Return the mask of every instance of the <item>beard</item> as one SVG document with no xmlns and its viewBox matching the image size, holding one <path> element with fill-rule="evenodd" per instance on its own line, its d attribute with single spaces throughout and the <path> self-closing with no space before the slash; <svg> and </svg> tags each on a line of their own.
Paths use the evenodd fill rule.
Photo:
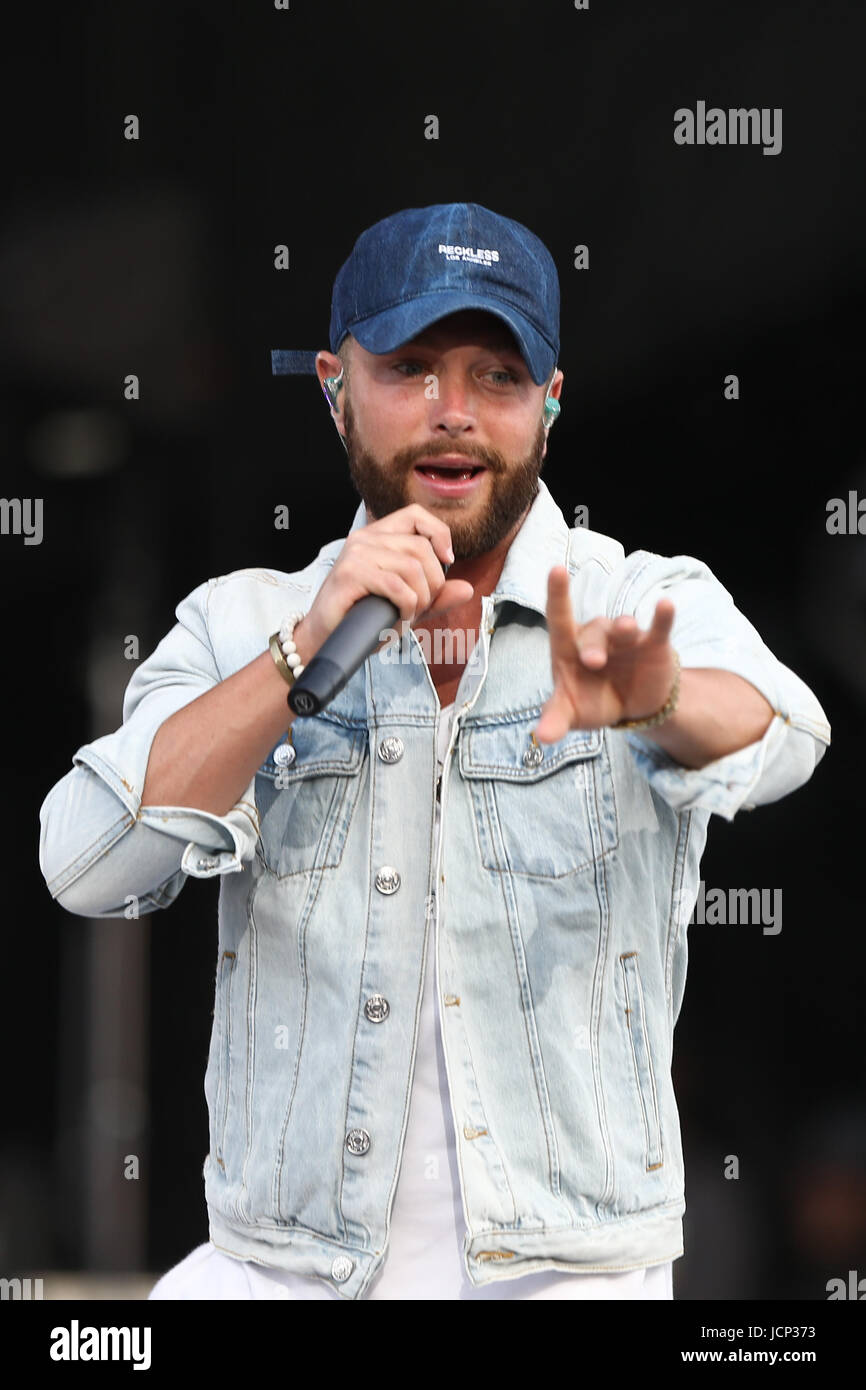
<svg viewBox="0 0 866 1390">
<path fill-rule="evenodd" d="M 349 401 L 345 399 L 343 404 L 348 464 L 351 479 L 371 518 L 377 520 L 416 501 L 409 493 L 414 465 L 419 459 L 451 453 L 466 454 L 476 464 L 485 466 L 492 478 L 489 502 L 480 510 L 474 498 L 467 504 L 474 514 L 468 515 L 463 499 L 435 499 L 427 508 L 449 526 L 455 561 L 470 560 L 487 553 L 508 535 L 530 506 L 538 493 L 538 479 L 542 468 L 545 431 L 541 421 L 530 454 L 516 464 L 509 464 L 499 451 L 449 441 L 399 450 L 388 463 L 380 461 L 360 444 Z"/>
</svg>

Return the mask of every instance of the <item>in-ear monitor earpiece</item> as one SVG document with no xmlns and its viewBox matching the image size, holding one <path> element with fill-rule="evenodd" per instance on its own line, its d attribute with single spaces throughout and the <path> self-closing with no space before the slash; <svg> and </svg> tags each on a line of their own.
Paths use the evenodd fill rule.
<svg viewBox="0 0 866 1390">
<path fill-rule="evenodd" d="M 323 390 L 330 405 L 334 410 L 338 410 L 337 401 L 337 395 L 343 384 L 344 369 L 342 369 L 337 377 L 325 377 L 323 384 Z"/>
<path fill-rule="evenodd" d="M 545 429 L 550 429 L 559 416 L 561 409 L 560 402 L 555 398 L 547 393 L 543 409 L 543 425 Z M 554 370 L 547 388 L 548 393 L 556 374 L 557 368 L 555 365 Z"/>
</svg>

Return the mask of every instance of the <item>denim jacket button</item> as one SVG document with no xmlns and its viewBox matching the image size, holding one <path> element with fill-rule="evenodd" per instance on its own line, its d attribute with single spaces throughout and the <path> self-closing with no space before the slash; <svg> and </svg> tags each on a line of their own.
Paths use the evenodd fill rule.
<svg viewBox="0 0 866 1390">
<path fill-rule="evenodd" d="M 390 1011 L 390 1007 L 386 998 L 380 994 L 374 994 L 366 1001 L 364 1010 L 367 1018 L 374 1023 L 378 1023 L 386 1019 Z"/>
<path fill-rule="evenodd" d="M 390 894 L 396 892 L 400 885 L 401 880 L 399 872 L 392 866 L 385 865 L 376 873 L 375 883 L 377 890 L 384 894 Z"/>
<path fill-rule="evenodd" d="M 543 747 L 535 745 L 530 745 L 523 754 L 523 762 L 525 766 L 530 767 L 538 766 L 541 762 L 544 756 L 544 751 Z"/>
<path fill-rule="evenodd" d="M 197 862 L 197 867 L 202 870 L 207 869 L 211 869 L 217 866 L 219 862 L 218 857 L 208 856 L 201 856 Z"/>
<path fill-rule="evenodd" d="M 378 755 L 381 760 L 386 763 L 396 763 L 403 756 L 404 748 L 403 742 L 399 737 L 393 736 L 385 738 L 379 745 L 378 750 Z"/>
<path fill-rule="evenodd" d="M 337 1282 L 344 1282 L 351 1274 L 354 1268 L 354 1264 L 352 1260 L 345 1256 L 339 1256 L 334 1259 L 331 1268 L 331 1274 L 333 1279 Z"/>
<path fill-rule="evenodd" d="M 360 1155 L 364 1154 L 369 1150 L 370 1144 L 370 1137 L 368 1132 L 363 1129 L 351 1129 L 346 1136 L 346 1146 L 350 1152 Z"/>
</svg>

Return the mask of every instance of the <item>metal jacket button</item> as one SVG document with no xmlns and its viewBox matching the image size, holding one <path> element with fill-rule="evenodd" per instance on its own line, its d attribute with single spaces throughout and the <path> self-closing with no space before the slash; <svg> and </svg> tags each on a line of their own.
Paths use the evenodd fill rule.
<svg viewBox="0 0 866 1390">
<path fill-rule="evenodd" d="M 386 737 L 379 745 L 378 750 L 378 756 L 384 763 L 396 763 L 403 756 L 404 750 L 404 745 L 402 740 L 398 737 L 394 736 Z"/>
<path fill-rule="evenodd" d="M 378 1023 L 386 1019 L 390 1011 L 390 1007 L 386 998 L 380 994 L 374 994 L 366 1001 L 365 1008 L 365 1013 L 367 1018 L 374 1023 Z"/>
<path fill-rule="evenodd" d="M 391 894 L 397 891 L 401 881 L 399 872 L 393 866 L 385 865 L 376 873 L 375 884 L 376 888 L 383 894 Z"/>
<path fill-rule="evenodd" d="M 362 1155 L 366 1153 L 370 1146 L 370 1137 L 368 1132 L 363 1129 L 351 1129 L 346 1136 L 346 1147 L 354 1154 Z"/>
<path fill-rule="evenodd" d="M 331 1267 L 331 1274 L 333 1279 L 338 1282 L 343 1282 L 348 1279 L 352 1272 L 354 1267 L 353 1261 L 344 1255 L 335 1258 Z"/>
<path fill-rule="evenodd" d="M 526 750 L 523 755 L 523 762 L 525 766 L 530 767 L 538 766 L 541 762 L 544 756 L 544 751 L 543 747 L 534 742 Z"/>
</svg>

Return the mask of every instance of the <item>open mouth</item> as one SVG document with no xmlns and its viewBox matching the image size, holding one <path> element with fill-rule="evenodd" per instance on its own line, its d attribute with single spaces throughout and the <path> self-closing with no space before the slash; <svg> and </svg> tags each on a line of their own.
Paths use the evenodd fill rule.
<svg viewBox="0 0 866 1390">
<path fill-rule="evenodd" d="M 442 479 L 452 481 L 465 481 L 484 471 L 484 465 L 461 467 L 450 465 L 421 464 L 416 466 L 415 470 L 433 479 Z"/>
</svg>

